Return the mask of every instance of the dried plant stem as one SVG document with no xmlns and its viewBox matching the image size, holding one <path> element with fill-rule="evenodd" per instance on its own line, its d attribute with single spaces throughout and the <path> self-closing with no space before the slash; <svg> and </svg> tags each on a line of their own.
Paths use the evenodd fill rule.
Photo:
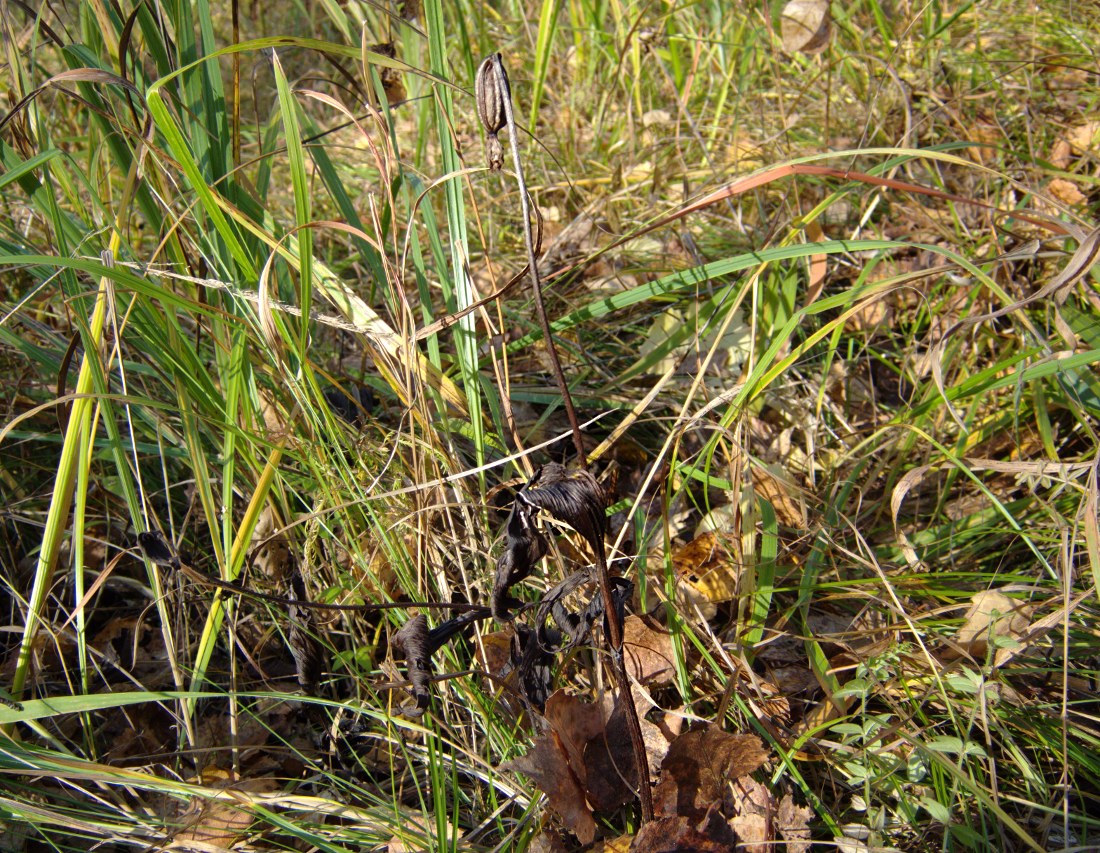
<svg viewBox="0 0 1100 853">
<path fill-rule="evenodd" d="M 595 495 L 600 489 L 587 470 L 587 461 L 579 424 L 558 356 L 543 300 L 533 235 L 530 203 L 523 172 L 508 80 L 501 56 L 498 52 L 483 62 L 478 73 L 476 92 L 479 117 L 486 131 L 490 170 L 501 168 L 502 154 L 497 134 L 500 129 L 507 129 L 511 138 L 514 168 L 519 190 L 525 242 L 537 313 L 571 429 L 580 467 L 591 483 Z M 604 548 L 603 509 L 600 505 L 601 522 L 589 531 L 598 566 L 600 592 L 604 607 L 607 639 L 610 648 L 617 691 L 616 702 L 626 717 L 637 770 L 642 820 L 647 823 L 653 819 L 653 803 L 649 780 L 649 769 L 644 741 L 623 654 L 623 625 L 615 603 Z"/>
<path fill-rule="evenodd" d="M 642 732 L 625 663 L 623 648 L 623 626 L 612 593 L 609 571 L 602 543 L 596 550 L 596 557 L 599 574 L 599 583 L 604 607 L 608 643 L 610 647 L 614 674 L 618 690 L 616 701 L 622 707 L 627 723 L 638 773 L 638 783 L 642 822 L 646 823 L 653 819 L 654 813 L 648 761 Z"/>
<path fill-rule="evenodd" d="M 538 319 L 544 335 L 552 368 L 562 396 L 563 403 L 570 425 L 579 463 L 583 467 L 587 464 L 580 427 L 565 377 L 562 369 L 545 309 L 532 231 L 530 203 L 522 166 L 508 80 L 499 52 L 491 58 L 502 100 L 506 128 L 510 136 L 514 168 L 519 191 L 524 238 Z"/>
</svg>

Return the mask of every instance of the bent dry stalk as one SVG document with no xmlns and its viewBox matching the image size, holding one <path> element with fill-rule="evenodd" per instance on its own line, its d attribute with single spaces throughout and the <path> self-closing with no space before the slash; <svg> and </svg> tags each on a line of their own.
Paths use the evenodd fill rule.
<svg viewBox="0 0 1100 853">
<path fill-rule="evenodd" d="M 577 531 L 590 545 L 595 555 L 606 630 L 606 638 L 611 651 L 612 669 L 617 687 L 616 705 L 623 711 L 629 731 L 638 774 L 642 821 L 647 822 L 653 818 L 652 794 L 649 784 L 649 769 L 643 736 L 624 659 L 622 614 L 613 589 L 605 554 L 605 541 L 607 529 L 604 494 L 594 476 L 587 469 L 570 472 L 557 463 L 550 463 L 539 470 L 517 497 L 517 501 L 545 510 Z"/>
<path fill-rule="evenodd" d="M 532 234 L 530 204 L 522 168 L 509 84 L 500 53 L 495 53 L 483 61 L 478 70 L 475 89 L 479 117 L 486 131 L 489 170 L 498 171 L 503 167 L 503 154 L 497 134 L 502 129 L 508 129 L 512 143 L 513 162 L 519 191 L 525 243 L 537 314 L 570 425 L 581 471 L 577 473 L 584 486 L 592 485 L 591 497 L 600 495 L 599 486 L 586 468 L 586 455 L 577 417 L 557 353 L 542 297 L 541 284 Z M 616 606 L 605 554 L 604 531 L 606 523 L 602 504 L 598 508 L 598 520 L 591 517 L 577 529 L 592 543 L 597 562 L 600 590 L 604 606 L 607 641 L 610 647 L 614 677 L 617 687 L 616 703 L 625 712 L 638 774 L 642 822 L 653 820 L 653 806 L 646 751 L 623 654 L 623 628 L 621 615 Z M 579 485 L 579 480 L 565 477 L 564 470 L 555 470 L 541 485 L 556 485 L 560 488 Z"/>
<path fill-rule="evenodd" d="M 503 166 L 503 150 L 497 134 L 502 129 L 508 130 L 512 144 L 513 162 L 519 192 L 525 244 L 538 319 L 546 342 L 551 364 L 571 429 L 580 466 L 587 464 L 580 427 L 558 355 L 544 305 L 531 224 L 532 213 L 520 157 L 517 132 L 512 107 L 510 87 L 500 52 L 484 59 L 480 66 L 475 83 L 475 93 L 479 118 L 486 132 L 487 156 L 490 171 L 500 171 Z"/>
</svg>

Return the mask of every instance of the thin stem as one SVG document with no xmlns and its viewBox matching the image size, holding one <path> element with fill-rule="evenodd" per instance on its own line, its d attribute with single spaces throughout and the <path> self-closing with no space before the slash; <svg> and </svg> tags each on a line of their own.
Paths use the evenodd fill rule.
<svg viewBox="0 0 1100 853">
<path fill-rule="evenodd" d="M 561 366 L 543 301 L 540 276 L 532 236 L 530 203 L 523 172 L 508 80 L 499 52 L 492 58 L 503 99 L 506 127 L 510 136 L 514 167 L 519 191 L 525 243 L 537 314 L 546 342 L 551 364 L 562 398 L 571 429 L 579 463 L 582 467 L 586 467 L 586 456 L 579 424 L 565 377 Z"/>
<path fill-rule="evenodd" d="M 609 573 L 602 540 L 599 547 L 595 548 L 601 594 L 603 602 L 614 674 L 618 689 L 617 702 L 624 712 L 630 734 L 632 749 L 637 767 L 642 823 L 650 822 L 654 817 L 652 793 L 649 782 L 649 768 L 644 739 L 632 692 L 623 652 L 623 627 L 613 598 Z"/>
<path fill-rule="evenodd" d="M 336 612 L 370 612 L 387 610 L 423 608 L 456 612 L 471 612 L 487 617 L 491 614 L 490 607 L 462 602 L 393 602 L 350 604 L 338 604 L 286 598 L 246 588 L 235 583 L 206 575 L 184 562 L 176 562 L 169 565 L 198 584 L 255 600 L 293 607 Z"/>
</svg>

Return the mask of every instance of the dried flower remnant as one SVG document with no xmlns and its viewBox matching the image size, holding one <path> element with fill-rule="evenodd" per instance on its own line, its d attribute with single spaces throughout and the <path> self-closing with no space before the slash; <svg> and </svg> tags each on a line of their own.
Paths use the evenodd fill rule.
<svg viewBox="0 0 1100 853">
<path fill-rule="evenodd" d="M 496 53 L 486 58 L 479 67 L 475 82 L 475 95 L 479 117 L 486 134 L 487 160 L 490 171 L 500 171 L 503 167 L 503 151 L 498 134 L 506 125 L 505 99 L 510 99 L 510 88 L 500 55 Z"/>
<path fill-rule="evenodd" d="M 391 66 L 379 65 L 378 70 L 380 82 L 388 105 L 392 107 L 404 102 L 408 96 L 399 71 Z M 396 59 L 396 49 L 393 41 L 371 45 L 367 48 L 368 52 L 377 54 L 388 59 Z"/>
</svg>

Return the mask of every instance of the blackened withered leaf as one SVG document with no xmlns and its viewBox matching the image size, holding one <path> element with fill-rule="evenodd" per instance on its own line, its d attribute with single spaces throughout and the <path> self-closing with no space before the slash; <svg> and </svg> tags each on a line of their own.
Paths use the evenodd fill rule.
<svg viewBox="0 0 1100 853">
<path fill-rule="evenodd" d="M 510 664 L 518 671 L 519 685 L 526 699 L 532 703 L 540 711 L 544 709 L 550 693 L 554 655 L 552 651 L 540 642 L 538 633 L 520 624 L 512 642 L 513 660 Z M 560 637 L 555 634 L 549 637 L 551 647 L 560 643 Z"/>
<path fill-rule="evenodd" d="M 596 578 L 593 571 L 580 570 L 575 572 L 546 593 L 540 602 L 535 622 L 541 627 L 549 615 L 568 641 L 566 648 L 570 649 L 586 641 L 591 633 L 592 626 L 604 613 L 603 600 L 596 583 Z M 632 596 L 633 582 L 621 577 L 610 578 L 613 599 L 621 623 L 625 608 L 625 602 Z M 590 599 L 582 609 L 574 611 L 566 607 L 565 599 L 572 593 L 587 585 L 585 595 Z"/>
<path fill-rule="evenodd" d="M 428 633 L 427 620 L 424 615 L 417 615 L 410 618 L 392 638 L 392 646 L 396 657 L 404 657 L 408 676 L 416 703 L 415 708 L 404 712 L 411 716 L 417 716 L 424 713 L 430 703 L 430 653 L 428 649 Z"/>
<path fill-rule="evenodd" d="M 560 642 L 560 637 L 556 637 L 554 644 L 544 646 L 537 638 L 535 631 L 523 624 L 514 623 L 501 631 L 482 634 L 479 641 L 478 660 L 487 673 L 493 676 L 497 686 L 504 685 L 506 691 L 499 696 L 505 702 L 512 696 L 518 695 L 524 707 L 533 706 L 541 713 L 551 692 L 552 670 L 555 658 L 553 650 Z"/>
<path fill-rule="evenodd" d="M 394 635 L 391 642 L 395 657 L 404 657 L 408 677 L 416 703 L 415 708 L 402 710 L 409 716 L 420 716 L 430 703 L 431 656 L 454 636 L 477 621 L 490 615 L 488 610 L 480 608 L 448 620 L 429 631 L 425 615 L 412 616 Z"/>
<path fill-rule="evenodd" d="M 287 634 L 287 642 L 296 666 L 296 673 L 299 684 L 306 693 L 315 692 L 324 668 L 324 651 L 316 636 L 317 627 L 313 611 L 305 606 L 295 604 L 288 607 L 289 630 Z M 296 601 L 305 601 L 308 594 L 299 572 L 295 572 L 292 581 L 292 587 Z"/>
<path fill-rule="evenodd" d="M 602 549 L 607 526 L 604 495 L 600 486 L 591 473 L 586 470 L 567 471 L 565 467 L 557 463 L 549 463 L 538 470 L 529 482 L 521 491 L 517 499 L 548 512 L 557 519 L 566 523 L 583 536 L 591 545 L 594 550 Z"/>
<path fill-rule="evenodd" d="M 138 533 L 139 546 L 148 560 L 154 564 L 178 569 L 181 560 L 175 550 L 160 532 L 156 531 Z"/>
<path fill-rule="evenodd" d="M 502 621 L 510 618 L 509 609 L 520 602 L 509 595 L 510 588 L 530 575 L 538 561 L 546 554 L 548 546 L 545 538 L 535 523 L 531 507 L 517 500 L 513 504 L 506 528 L 506 542 L 505 549 L 498 559 L 491 601 L 493 617 Z"/>
<path fill-rule="evenodd" d="M 722 803 L 727 782 L 753 772 L 761 766 L 768 756 L 759 738 L 751 734 L 729 734 L 714 723 L 682 734 L 672 742 L 662 765 L 661 780 L 654 790 L 654 806 L 656 814 L 668 816 L 682 815 L 691 818 L 701 818 L 713 805 Z"/>
<path fill-rule="evenodd" d="M 323 393 L 324 399 L 334 413 L 352 426 L 361 427 L 366 423 L 367 417 L 375 406 L 375 399 L 372 389 L 367 386 L 359 385 L 347 389 L 337 386 L 326 389 Z"/>
</svg>

